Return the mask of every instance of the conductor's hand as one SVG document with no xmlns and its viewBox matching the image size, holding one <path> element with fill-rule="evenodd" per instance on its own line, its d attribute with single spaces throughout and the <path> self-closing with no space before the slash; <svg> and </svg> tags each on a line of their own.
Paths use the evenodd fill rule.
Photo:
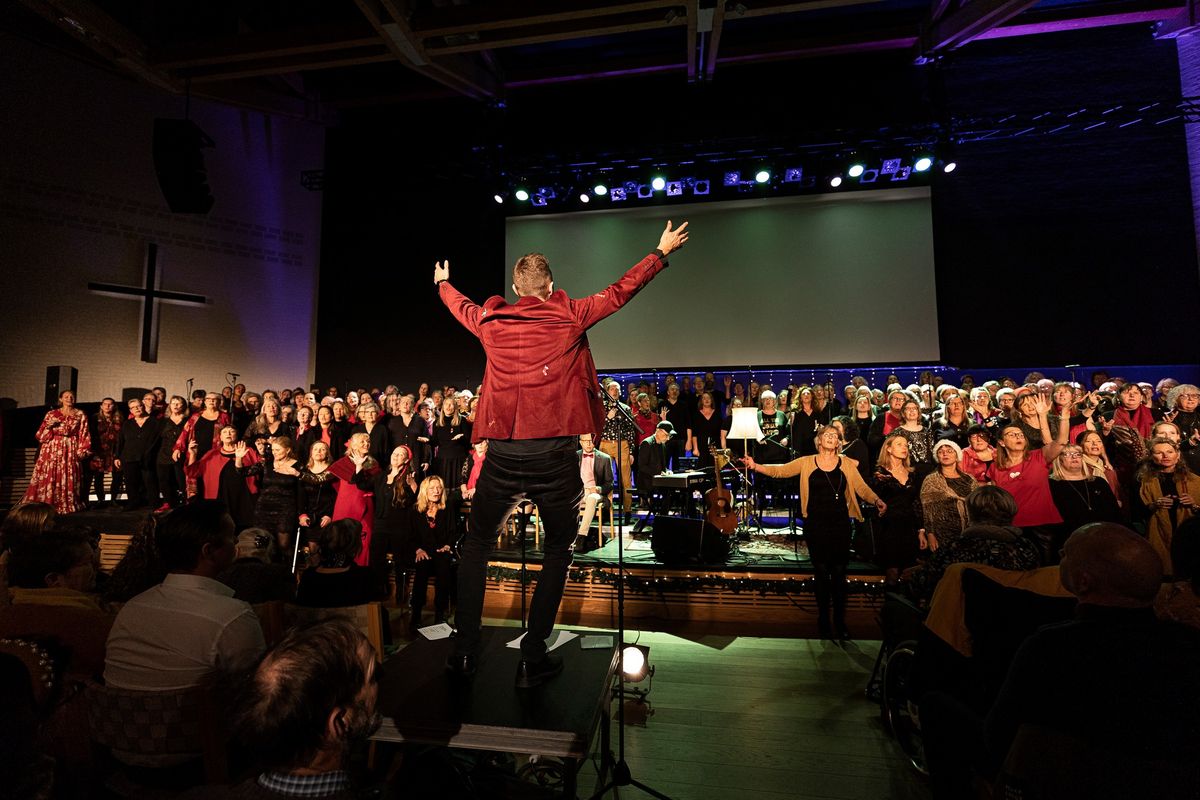
<svg viewBox="0 0 1200 800">
<path fill-rule="evenodd" d="M 669 219 L 660 238 L 658 248 L 665 256 L 678 249 L 688 240 L 687 222 L 682 223 L 678 228 L 672 229 L 672 224 Z"/>
<path fill-rule="evenodd" d="M 436 286 L 441 281 L 449 279 L 449 262 L 448 260 L 444 262 L 435 262 L 434 280 Z"/>
</svg>

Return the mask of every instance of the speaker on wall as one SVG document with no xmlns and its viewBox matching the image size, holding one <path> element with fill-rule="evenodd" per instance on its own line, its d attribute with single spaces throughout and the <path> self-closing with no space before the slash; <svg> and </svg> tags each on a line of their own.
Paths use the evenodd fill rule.
<svg viewBox="0 0 1200 800">
<path fill-rule="evenodd" d="M 215 142 L 191 120 L 160 118 L 154 121 L 153 146 L 154 165 L 160 188 L 171 212 L 204 214 L 210 210 L 214 202 L 207 178 L 203 149 L 215 147 Z"/>
<path fill-rule="evenodd" d="M 71 366 L 48 366 L 46 372 L 45 399 L 47 406 L 56 406 L 61 392 L 69 390 L 77 395 L 77 386 L 78 370 Z"/>
</svg>

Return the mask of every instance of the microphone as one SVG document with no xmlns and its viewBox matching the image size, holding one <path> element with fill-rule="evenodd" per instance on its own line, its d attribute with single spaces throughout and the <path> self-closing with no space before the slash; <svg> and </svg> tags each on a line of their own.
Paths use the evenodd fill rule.
<svg viewBox="0 0 1200 800">
<path fill-rule="evenodd" d="M 231 373 L 226 373 L 234 379 L 236 379 L 240 377 L 240 373 L 229 372 Z"/>
</svg>

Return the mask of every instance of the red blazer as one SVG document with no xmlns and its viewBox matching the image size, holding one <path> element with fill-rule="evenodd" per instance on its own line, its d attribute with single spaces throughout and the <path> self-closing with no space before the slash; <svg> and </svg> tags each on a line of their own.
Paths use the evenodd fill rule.
<svg viewBox="0 0 1200 800">
<path fill-rule="evenodd" d="M 472 302 L 444 280 L 439 287 L 439 296 L 459 322 L 481 340 L 488 360 L 473 429 L 472 442 L 490 439 L 533 439 L 599 433 L 605 418 L 586 330 L 622 307 L 668 264 L 656 251 L 642 260 L 608 288 L 586 298 L 570 299 L 563 290 L 554 291 L 544 302 L 534 297 L 522 297 L 514 305 L 495 295 L 481 306 Z"/>
</svg>

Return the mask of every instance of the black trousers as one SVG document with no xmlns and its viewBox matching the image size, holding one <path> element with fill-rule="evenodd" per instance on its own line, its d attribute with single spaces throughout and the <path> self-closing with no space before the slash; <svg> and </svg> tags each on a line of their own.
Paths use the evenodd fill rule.
<svg viewBox="0 0 1200 800">
<path fill-rule="evenodd" d="M 169 504 L 172 508 L 176 508 L 183 504 L 186 485 L 182 468 L 178 462 L 167 463 L 159 462 L 156 465 L 156 475 L 163 502 Z"/>
<path fill-rule="evenodd" d="M 429 554 L 431 558 L 414 563 L 414 582 L 411 603 L 414 625 L 419 621 L 421 612 L 425 604 L 429 579 L 432 574 L 436 579 L 434 609 L 438 617 L 444 617 L 449 607 L 450 593 L 454 581 L 455 565 L 451 553 L 435 553 Z"/>
<path fill-rule="evenodd" d="M 129 506 L 133 507 L 149 505 L 153 507 L 158 504 L 158 486 L 154 462 L 133 462 L 123 461 L 121 469 L 125 484 L 127 497 Z"/>
<path fill-rule="evenodd" d="M 501 441 L 491 439 L 472 502 L 469 530 L 460 547 L 456 617 L 458 629 L 456 648 L 458 655 L 476 654 L 480 639 L 482 610 L 486 586 L 486 561 L 508 517 L 519 502 L 527 499 L 537 504 L 544 529 L 544 553 L 542 566 L 531 603 L 527 631 L 520 648 L 524 659 L 538 661 L 546 654 L 546 639 L 551 635 L 572 557 L 577 528 L 578 508 L 583 496 L 583 485 L 575 453 L 576 437 L 559 437 L 551 439 Z"/>
</svg>

